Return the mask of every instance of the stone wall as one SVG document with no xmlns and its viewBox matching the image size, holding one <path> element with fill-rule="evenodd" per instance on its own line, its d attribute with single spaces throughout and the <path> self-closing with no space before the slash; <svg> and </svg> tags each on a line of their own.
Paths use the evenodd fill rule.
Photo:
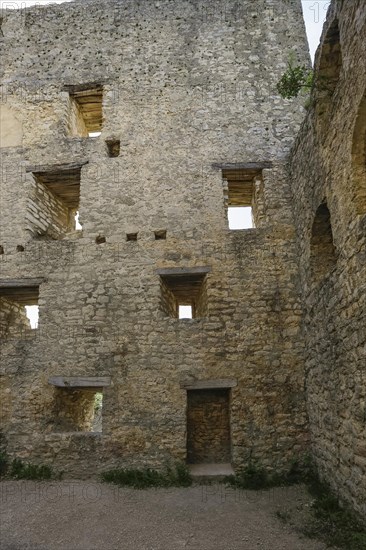
<svg viewBox="0 0 366 550">
<path fill-rule="evenodd" d="M 2 48 L 4 52 L 3 75 L 5 101 L 23 126 L 23 146 L 5 147 L 0 151 L 6 168 L 1 181 L 0 241 L 5 252 L 1 257 L 1 279 L 43 277 L 39 297 L 39 326 L 36 337 L 26 340 L 8 339 L 1 348 L 1 372 L 6 403 L 12 403 L 4 423 L 9 453 L 37 462 L 48 462 L 69 476 L 90 477 L 112 466 L 163 467 L 166 460 L 187 459 L 187 391 L 181 386 L 184 381 L 235 379 L 230 402 L 231 459 L 236 469 L 255 459 L 265 467 L 282 469 L 307 449 L 308 439 L 304 386 L 304 342 L 300 332 L 302 317 L 296 236 L 290 183 L 287 171 L 289 153 L 304 115 L 302 100 L 288 101 L 280 99 L 275 86 L 286 67 L 290 51 L 294 49 L 301 63 L 309 63 L 300 0 L 224 2 L 200 1 L 127 2 L 86 0 L 4 14 Z M 32 185 L 24 175 L 28 166 L 53 166 L 73 163 L 82 164 L 80 184 L 80 219 L 84 231 L 57 241 L 36 240 L 27 230 L 26 217 Z M 56 376 L 111 376 L 111 385 L 103 390 L 103 434 L 54 432 L 56 393 L 48 378 Z M 180 321 L 163 310 L 160 269 L 207 267 L 202 317 Z M 255 164 L 260 175 L 257 229 L 234 231 L 228 229 L 222 167 L 249 169 Z M 103 126 L 100 138 L 69 136 L 70 98 L 66 87 L 93 84 L 103 85 Z M 120 139 L 120 156 L 109 157 L 106 143 Z M 155 240 L 155 231 L 166 230 L 166 239 Z M 126 240 L 130 233 L 137 233 L 137 240 Z M 18 245 L 25 246 L 22 254 L 15 252 Z"/>
<path fill-rule="evenodd" d="M 300 262 L 301 285 L 305 309 L 302 335 L 305 339 L 307 407 L 310 424 L 312 449 L 321 473 L 339 494 L 342 499 L 349 502 L 366 518 L 366 326 L 365 322 L 366 300 L 366 218 L 365 175 L 366 119 L 364 111 L 366 83 L 366 64 L 359 61 L 366 59 L 366 14 L 364 1 L 342 2 L 338 0 L 333 3 L 328 15 L 315 63 L 316 75 L 330 75 L 332 93 L 321 91 L 313 95 L 311 106 L 296 143 L 291 161 L 292 185 Z"/>
</svg>

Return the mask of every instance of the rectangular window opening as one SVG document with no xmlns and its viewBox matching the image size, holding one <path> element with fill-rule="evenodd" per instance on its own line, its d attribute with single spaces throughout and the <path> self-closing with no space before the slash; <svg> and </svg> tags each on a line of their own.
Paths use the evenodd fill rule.
<svg viewBox="0 0 366 550">
<path fill-rule="evenodd" d="M 161 296 L 161 310 L 168 316 L 180 319 L 192 319 L 205 317 L 207 314 L 208 303 L 207 296 L 207 274 L 209 269 L 203 267 L 201 272 L 199 268 L 175 268 L 171 269 L 158 271 L 160 276 Z"/>
<path fill-rule="evenodd" d="M 230 230 L 239 230 L 255 228 L 260 220 L 263 216 L 263 186 L 262 169 L 256 168 L 250 168 L 244 169 L 238 168 L 222 169 L 223 179 L 226 184 L 225 195 L 225 205 L 227 213 L 228 225 Z"/>
<path fill-rule="evenodd" d="M 0 337 L 7 338 L 22 339 L 33 330 L 38 328 L 38 308 L 39 284 L 32 284 L 32 282 L 23 281 L 19 280 L 13 281 L 0 280 Z"/>
<path fill-rule="evenodd" d="M 55 387 L 54 414 L 54 431 L 59 432 L 75 432 L 102 433 L 103 394 L 103 388 L 88 387 L 78 388 L 63 388 Z"/>
<path fill-rule="evenodd" d="M 68 130 L 71 136 L 96 138 L 101 135 L 103 118 L 103 87 L 100 85 L 89 85 L 73 86 L 68 87 L 69 95 L 69 107 Z"/>
<path fill-rule="evenodd" d="M 41 170 L 34 169 L 31 173 L 33 177 L 31 194 L 28 199 L 26 219 L 28 231 L 32 234 L 34 238 L 42 239 L 57 240 L 62 239 L 65 235 L 78 229 L 82 229 L 78 221 L 78 214 L 80 195 L 81 166 L 69 165 L 58 165 L 60 166 L 45 167 Z"/>
</svg>

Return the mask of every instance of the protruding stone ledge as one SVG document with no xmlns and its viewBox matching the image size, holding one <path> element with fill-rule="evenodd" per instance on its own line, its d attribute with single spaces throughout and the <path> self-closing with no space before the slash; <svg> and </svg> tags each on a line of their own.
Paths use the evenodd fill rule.
<svg viewBox="0 0 366 550">
<path fill-rule="evenodd" d="M 183 267 L 167 268 L 163 268 L 157 269 L 157 273 L 162 276 L 187 275 L 201 274 L 205 274 L 211 272 L 211 266 L 200 266 L 198 267 Z"/>
<path fill-rule="evenodd" d="M 262 162 L 257 162 L 235 163 L 213 163 L 212 168 L 219 170 L 244 170 L 242 171 L 249 170 L 259 170 L 268 169 L 273 167 L 273 161 L 264 161 Z"/>
<path fill-rule="evenodd" d="M 25 172 L 40 173 L 46 172 L 48 173 L 52 173 L 67 172 L 80 169 L 85 165 L 89 163 L 88 159 L 80 162 L 72 163 L 68 163 L 48 165 L 29 165 L 25 167 Z"/>
<path fill-rule="evenodd" d="M 221 388 L 225 389 L 235 387 L 237 386 L 237 379 L 211 379 L 209 380 L 204 380 L 186 381 L 180 383 L 180 387 L 187 390 L 204 389 L 216 389 Z"/>
<path fill-rule="evenodd" d="M 45 280 L 44 278 L 19 278 L 15 279 L 0 279 L 0 288 L 14 288 L 35 287 L 40 286 Z"/>
<path fill-rule="evenodd" d="M 48 383 L 57 387 L 87 388 L 95 387 L 97 388 L 111 386 L 111 377 L 70 377 L 56 376 L 54 377 L 49 377 Z"/>
</svg>

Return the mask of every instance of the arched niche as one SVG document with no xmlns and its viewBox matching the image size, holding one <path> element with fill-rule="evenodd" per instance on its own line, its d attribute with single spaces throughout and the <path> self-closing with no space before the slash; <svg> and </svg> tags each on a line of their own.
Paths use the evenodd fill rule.
<svg viewBox="0 0 366 550">
<path fill-rule="evenodd" d="M 342 54 L 338 21 L 336 18 L 330 26 L 322 43 L 320 57 L 315 76 L 315 89 L 316 113 L 321 130 L 326 130 L 329 123 L 336 89 L 340 76 L 342 68 Z"/>
<path fill-rule="evenodd" d="M 313 282 L 317 283 L 324 279 L 332 270 L 336 264 L 336 252 L 333 240 L 333 236 L 330 213 L 326 203 L 324 201 L 318 208 L 315 215 L 312 227 L 310 251 L 310 257 L 311 277 Z"/>
</svg>

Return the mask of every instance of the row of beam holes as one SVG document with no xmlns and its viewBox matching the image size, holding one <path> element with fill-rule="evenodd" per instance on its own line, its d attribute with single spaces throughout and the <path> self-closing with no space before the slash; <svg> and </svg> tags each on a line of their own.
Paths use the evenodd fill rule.
<svg viewBox="0 0 366 550">
<path fill-rule="evenodd" d="M 25 247 L 22 245 L 17 245 L 16 250 L 18 252 L 23 252 L 25 251 Z M 0 255 L 3 255 L 5 252 L 4 248 L 1 244 L 0 246 Z"/>
<path fill-rule="evenodd" d="M 167 234 L 166 230 L 157 230 L 159 231 L 154 231 L 155 239 L 156 240 L 166 240 L 166 236 Z M 126 241 L 137 241 L 138 239 L 138 233 L 127 233 L 126 236 Z M 106 243 L 106 237 L 101 235 L 98 235 L 95 240 L 96 244 L 101 244 Z"/>
</svg>

